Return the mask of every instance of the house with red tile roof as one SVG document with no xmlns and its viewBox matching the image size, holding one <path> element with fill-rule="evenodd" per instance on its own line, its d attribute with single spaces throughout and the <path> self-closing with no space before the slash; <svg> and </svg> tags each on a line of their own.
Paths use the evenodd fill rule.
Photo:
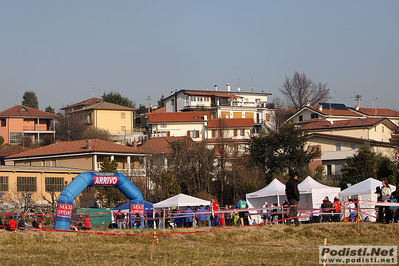
<svg viewBox="0 0 399 266">
<path fill-rule="evenodd" d="M 107 102 L 106 102 L 99 98 L 94 97 L 62 108 L 65 112 L 65 114 L 68 118 L 79 119 L 88 125 L 98 129 L 103 129 L 109 132 L 113 140 L 123 143 L 130 143 L 134 141 L 135 136 L 142 136 L 143 134 L 134 132 L 135 114 L 136 109 Z"/>
<path fill-rule="evenodd" d="M 230 90 L 230 85 L 226 84 L 226 91 L 219 91 L 216 85 L 214 86 L 214 90 L 192 90 L 184 89 L 174 92 L 172 91 L 170 96 L 166 97 L 165 100 L 166 112 L 179 112 L 203 110 L 207 110 L 211 111 L 211 118 L 223 119 L 240 118 L 252 118 L 253 120 L 255 132 L 259 131 L 265 126 L 272 126 L 271 118 L 274 112 L 274 105 L 268 103 L 267 97 L 272 94 L 263 92 L 259 93 L 251 91 L 243 91 L 239 88 L 234 92 Z"/>
<path fill-rule="evenodd" d="M 4 139 L 5 143 L 16 144 L 21 144 L 21 140 L 25 137 L 30 137 L 33 143 L 40 143 L 43 141 L 43 137 L 49 136 L 55 139 L 55 122 L 57 115 L 21 105 L 16 105 L 0 112 L 0 134 Z"/>
<path fill-rule="evenodd" d="M 390 109 L 384 108 L 368 108 L 356 106 L 354 107 L 349 107 L 350 110 L 354 112 L 362 115 L 366 117 L 373 118 L 371 117 L 387 118 L 389 119 L 398 126 L 399 126 L 399 112 Z"/>
<path fill-rule="evenodd" d="M 206 122 L 210 117 L 210 111 L 193 111 L 191 112 L 174 112 L 156 113 L 152 112 L 147 114 L 149 131 L 150 133 L 150 138 L 159 137 L 177 137 L 186 136 L 190 137 L 195 141 L 200 141 L 206 138 L 205 134 L 205 130 L 204 126 Z"/>
<path fill-rule="evenodd" d="M 330 121 L 344 120 L 361 118 L 364 117 L 362 114 L 354 112 L 347 107 L 343 104 L 331 103 L 320 103 L 319 106 L 314 106 L 306 105 L 297 111 L 285 121 L 287 122 L 291 122 L 295 124 L 302 123 L 302 124 L 316 120 L 322 119 Z"/>
<path fill-rule="evenodd" d="M 117 161 L 118 165 L 117 170 L 129 177 L 135 176 L 138 177 L 145 177 L 144 159 L 145 155 L 140 153 L 137 148 L 121 145 L 111 142 L 98 139 L 91 139 L 89 140 L 83 140 L 56 142 L 52 144 L 34 149 L 28 150 L 12 155 L 5 157 L 5 165 L 24 166 L 51 167 L 63 167 L 81 169 L 88 171 L 100 171 L 101 167 L 101 163 L 106 158 Z"/>
<path fill-rule="evenodd" d="M 397 160 L 397 152 L 392 142 L 392 132 L 395 132 L 398 128 L 392 121 L 386 118 L 361 118 L 363 119 L 340 120 L 334 121 L 322 120 L 314 121 L 301 125 L 300 129 L 308 132 L 308 145 L 315 146 L 319 146 L 321 153 L 321 163 L 323 166 L 325 174 L 329 176 L 337 176 L 341 175 L 341 169 L 347 157 L 350 157 L 357 153 L 358 149 L 362 146 L 368 143 L 374 151 L 388 157 L 393 161 Z"/>
</svg>

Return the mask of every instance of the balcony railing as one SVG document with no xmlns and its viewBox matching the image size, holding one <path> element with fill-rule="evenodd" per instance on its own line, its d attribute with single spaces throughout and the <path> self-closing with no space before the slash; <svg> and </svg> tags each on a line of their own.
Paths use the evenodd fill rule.
<svg viewBox="0 0 399 266">
<path fill-rule="evenodd" d="M 55 128 L 51 127 L 45 125 L 41 125 L 37 126 L 37 125 L 35 126 L 24 126 L 23 129 L 25 131 L 54 131 L 54 129 Z"/>
</svg>

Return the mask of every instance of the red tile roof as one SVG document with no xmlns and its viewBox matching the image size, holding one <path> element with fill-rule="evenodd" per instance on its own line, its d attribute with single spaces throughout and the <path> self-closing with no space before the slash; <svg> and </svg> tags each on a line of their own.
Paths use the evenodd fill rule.
<svg viewBox="0 0 399 266">
<path fill-rule="evenodd" d="M 188 137 L 159 137 L 155 138 L 152 138 L 142 145 L 139 149 L 141 153 L 154 154 L 159 154 L 163 153 L 167 154 L 171 154 L 173 151 L 170 145 L 171 141 L 179 141 L 192 140 Z"/>
<path fill-rule="evenodd" d="M 232 128 L 249 127 L 253 127 L 253 119 L 251 118 L 233 118 L 229 119 L 210 119 L 210 120 L 207 126 L 209 128 Z"/>
<path fill-rule="evenodd" d="M 53 118 L 57 117 L 57 115 L 50 113 L 42 111 L 29 107 L 21 105 L 16 105 L 1 112 L 0 113 L 0 117 L 23 117 L 44 118 Z"/>
<path fill-rule="evenodd" d="M 359 119 L 341 120 L 335 121 L 332 123 L 329 121 L 325 120 L 321 120 L 313 121 L 300 127 L 301 130 L 307 130 L 328 129 L 341 128 L 360 127 L 364 127 L 373 126 L 385 120 L 390 121 L 388 119 L 384 118 L 368 118 L 366 119 Z M 390 123 L 394 128 L 395 126 L 391 121 Z"/>
<path fill-rule="evenodd" d="M 95 97 L 93 97 L 71 105 L 67 105 L 66 107 L 61 108 L 61 110 L 69 109 L 70 108 L 80 106 L 88 106 L 101 102 L 103 102 L 103 99 Z"/>
<path fill-rule="evenodd" d="M 204 115 L 206 114 L 209 120 L 210 116 L 210 112 L 208 111 L 194 111 L 192 112 L 177 112 L 155 113 L 148 113 L 149 123 L 174 122 L 203 122 L 204 120 Z"/>
<path fill-rule="evenodd" d="M 90 139 L 90 148 L 86 148 L 87 144 L 86 140 L 69 141 L 59 142 L 54 143 L 50 145 L 44 146 L 34 149 L 29 150 L 13 155 L 7 157 L 6 159 L 22 158 L 27 157 L 46 156 L 66 154 L 97 152 L 127 153 L 137 153 L 139 152 L 137 148 L 121 145 L 111 142 L 103 140 L 97 139 Z"/>
<path fill-rule="evenodd" d="M 354 108 L 350 107 L 350 109 L 364 114 L 370 116 L 375 116 L 394 117 L 399 117 L 399 112 L 393 111 L 395 110 L 380 108 L 366 108 L 360 107 L 358 111 Z"/>
</svg>

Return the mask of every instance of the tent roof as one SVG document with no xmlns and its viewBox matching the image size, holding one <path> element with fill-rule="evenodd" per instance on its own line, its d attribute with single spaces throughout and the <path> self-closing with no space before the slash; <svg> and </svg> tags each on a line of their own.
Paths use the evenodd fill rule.
<svg viewBox="0 0 399 266">
<path fill-rule="evenodd" d="M 298 189 L 300 193 L 309 192 L 314 189 L 333 189 L 340 190 L 340 188 L 335 187 L 331 187 L 320 183 L 314 180 L 312 177 L 309 176 L 298 185 Z"/>
<path fill-rule="evenodd" d="M 270 184 L 263 188 L 255 192 L 250 193 L 246 194 L 246 198 L 251 198 L 264 197 L 278 195 L 285 195 L 285 185 L 277 179 L 274 179 Z"/>
<path fill-rule="evenodd" d="M 382 185 L 382 181 L 373 178 L 369 178 L 356 184 L 340 192 L 339 195 L 340 197 L 351 196 L 368 194 L 372 194 L 375 192 L 376 188 L 377 187 Z M 391 185 L 390 186 L 392 192 L 396 189 L 395 186 Z"/>
<path fill-rule="evenodd" d="M 181 193 L 177 195 L 163 201 L 157 203 L 153 205 L 153 208 L 156 209 L 165 208 L 176 207 L 197 206 L 203 205 L 205 206 L 210 205 L 210 201 L 203 200 L 198 198 L 187 195 Z"/>
<path fill-rule="evenodd" d="M 122 205 L 114 208 L 112 209 L 113 211 L 116 210 L 123 210 L 128 209 L 129 211 L 130 202 L 127 203 Z M 153 208 L 153 203 L 145 201 L 144 202 L 144 209 L 147 210 L 152 210 Z"/>
</svg>

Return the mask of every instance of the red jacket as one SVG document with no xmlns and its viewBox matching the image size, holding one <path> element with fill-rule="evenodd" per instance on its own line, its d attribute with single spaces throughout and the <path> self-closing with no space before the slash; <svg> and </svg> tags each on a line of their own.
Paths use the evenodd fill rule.
<svg viewBox="0 0 399 266">
<path fill-rule="evenodd" d="M 10 219 L 8 225 L 9 223 L 9 229 L 12 230 L 16 230 L 17 226 L 17 222 L 13 219 L 12 218 Z"/>
<path fill-rule="evenodd" d="M 85 229 L 90 229 L 91 227 L 91 221 L 89 217 L 86 217 L 84 221 L 85 223 Z"/>
<path fill-rule="evenodd" d="M 217 202 L 215 201 L 213 201 L 212 204 L 212 210 L 214 214 L 214 216 L 219 216 L 218 210 L 219 212 L 219 206 Z"/>
</svg>

